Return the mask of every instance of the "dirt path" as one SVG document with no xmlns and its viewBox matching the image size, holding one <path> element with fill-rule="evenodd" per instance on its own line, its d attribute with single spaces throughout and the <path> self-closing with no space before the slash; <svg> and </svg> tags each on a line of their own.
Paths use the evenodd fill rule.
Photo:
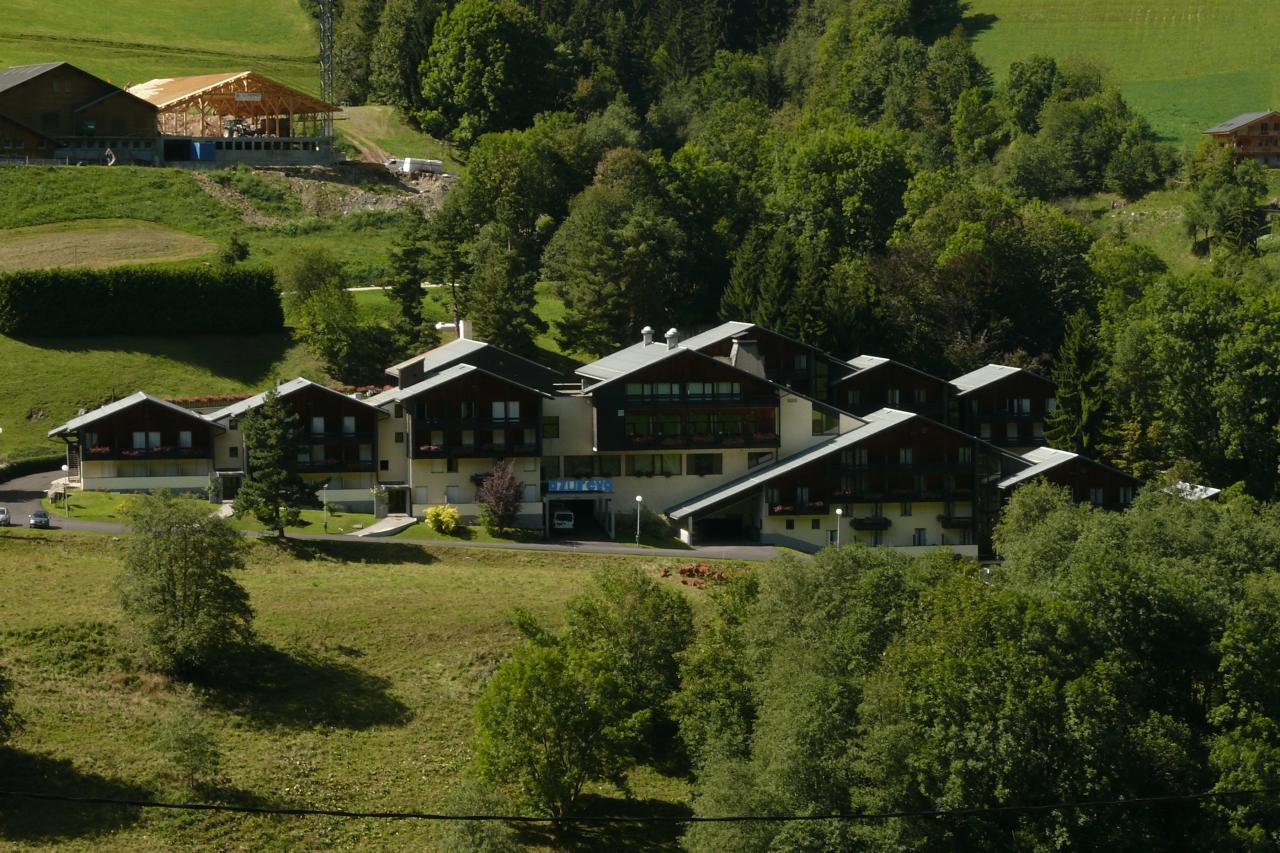
<svg viewBox="0 0 1280 853">
<path fill-rule="evenodd" d="M 204 191 L 220 203 L 237 211 L 245 223 L 256 226 L 265 227 L 280 224 L 282 220 L 262 213 L 255 208 L 243 195 L 231 188 L 222 186 L 200 171 L 192 170 L 191 175 Z"/>
<path fill-rule="evenodd" d="M 359 150 L 362 159 L 366 162 L 381 164 L 385 163 L 392 156 L 387 152 L 359 131 L 355 130 L 348 125 L 342 128 L 343 134 L 354 143 Z"/>
</svg>

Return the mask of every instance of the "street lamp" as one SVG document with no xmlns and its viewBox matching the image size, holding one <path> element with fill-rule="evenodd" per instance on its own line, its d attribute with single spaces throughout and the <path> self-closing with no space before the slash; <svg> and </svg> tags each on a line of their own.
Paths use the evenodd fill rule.
<svg viewBox="0 0 1280 853">
<path fill-rule="evenodd" d="M 69 481 L 67 477 L 63 477 L 62 491 L 64 503 L 64 510 L 67 516 L 71 518 L 72 512 L 72 507 L 70 501 Z M 69 474 L 69 466 L 66 464 L 62 464 L 61 469 L 64 474 Z"/>
<path fill-rule="evenodd" d="M 636 545 L 640 545 L 640 523 L 643 499 L 641 495 L 636 495 L 635 499 L 636 503 L 636 518 L 635 541 Z"/>
<path fill-rule="evenodd" d="M 838 507 L 834 510 L 837 517 L 837 523 L 836 534 L 837 532 L 836 543 L 837 547 L 840 547 L 841 537 L 841 525 L 843 513 L 843 508 Z"/>
<path fill-rule="evenodd" d="M 322 484 L 321 489 L 322 493 L 323 515 L 322 520 L 323 532 L 327 534 L 328 532 L 328 519 L 327 496 L 327 491 L 328 483 L 326 482 Z"/>
</svg>

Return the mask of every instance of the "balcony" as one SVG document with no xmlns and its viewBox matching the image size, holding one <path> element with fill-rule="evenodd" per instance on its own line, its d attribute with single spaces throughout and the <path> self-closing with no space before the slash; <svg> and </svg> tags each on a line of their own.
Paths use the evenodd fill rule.
<svg viewBox="0 0 1280 853">
<path fill-rule="evenodd" d="M 305 433 L 298 439 L 302 443 L 318 445 L 361 444 L 372 444 L 374 440 L 374 432 L 368 431 L 366 432 L 347 433 L 343 432 Z"/>
<path fill-rule="evenodd" d="M 770 505 L 768 511 L 770 516 L 802 516 L 827 515 L 830 510 L 829 504 L 821 499 L 812 501 L 791 503 L 780 503 Z"/>
<path fill-rule="evenodd" d="M 449 430 L 482 430 L 539 428 L 542 420 L 537 417 L 527 417 L 515 419 L 469 418 L 448 418 L 414 417 L 414 432 Z"/>
<path fill-rule="evenodd" d="M 780 446 L 780 438 L 776 432 L 754 431 L 752 432 L 708 434 L 684 434 L 668 436 L 642 435 L 632 435 L 626 437 L 625 449 L 676 449 L 685 450 L 757 447 L 776 448 Z"/>
<path fill-rule="evenodd" d="M 160 446 L 146 449 L 124 448 L 117 448 L 109 446 L 96 446 L 84 449 L 82 459 L 86 461 L 104 460 L 162 460 L 207 459 L 212 458 L 212 449 L 207 447 L 198 447 L 184 448 L 169 446 Z"/>
<path fill-rule="evenodd" d="M 376 462 L 372 460 L 357 460 L 323 459 L 296 463 L 297 472 L 303 474 L 326 473 L 370 473 L 376 471 Z"/>
<path fill-rule="evenodd" d="M 889 529 L 891 522 L 887 517 L 881 516 L 867 516 L 865 517 L 855 517 L 850 519 L 850 524 L 855 530 L 866 531 L 883 531 Z"/>
<path fill-rule="evenodd" d="M 440 445 L 429 443 L 419 444 L 414 450 L 413 459 L 458 458 L 499 458 L 541 456 L 540 444 L 527 442 L 499 444 L 489 443 L 457 444 L 444 444 Z"/>
<path fill-rule="evenodd" d="M 974 525 L 974 518 L 971 516 L 952 516 L 941 514 L 937 516 L 937 518 L 941 527 L 945 529 L 972 529 Z"/>
</svg>

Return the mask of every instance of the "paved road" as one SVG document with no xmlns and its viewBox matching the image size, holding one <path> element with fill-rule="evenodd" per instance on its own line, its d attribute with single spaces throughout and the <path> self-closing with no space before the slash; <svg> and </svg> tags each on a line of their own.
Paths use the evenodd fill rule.
<svg viewBox="0 0 1280 853">
<path fill-rule="evenodd" d="M 771 546 L 751 545 L 723 545 L 678 549 L 641 548 L 613 542 L 560 540 L 551 542 L 511 543 L 446 542 L 434 540 L 392 539 L 333 534 L 300 534 L 291 534 L 290 538 L 305 540 L 333 540 L 367 543 L 373 545 L 393 541 L 402 544 L 418 544 L 454 548 L 472 548 L 506 550 L 521 550 L 673 557 L 688 559 L 718 559 L 756 561 L 766 561 L 778 555 L 779 550 Z M 25 525 L 27 516 L 37 508 L 50 483 L 62 475 L 60 471 L 49 471 L 0 482 L 0 505 L 8 507 L 14 525 Z M 126 526 L 114 523 L 67 518 L 51 514 L 52 529 L 108 533 L 125 532 Z"/>
</svg>

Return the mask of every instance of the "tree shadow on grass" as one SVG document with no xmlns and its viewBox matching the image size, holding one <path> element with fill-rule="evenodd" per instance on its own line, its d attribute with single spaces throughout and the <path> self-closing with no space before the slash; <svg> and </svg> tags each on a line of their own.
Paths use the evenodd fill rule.
<svg viewBox="0 0 1280 853">
<path fill-rule="evenodd" d="M 219 335 L 147 336 L 106 335 L 99 337 L 64 338 L 60 337 L 23 337 L 21 343 L 43 349 L 81 353 L 91 358 L 96 352 L 128 352 L 164 358 L 201 368 L 216 376 L 250 385 L 270 384 L 272 367 L 280 362 L 294 343 L 290 333 L 286 332 L 248 335 Z M 123 396 L 138 389 L 114 388 L 116 396 Z M 105 395 L 112 389 L 104 388 L 100 390 Z"/>
<path fill-rule="evenodd" d="M 140 819 L 140 809 L 136 807 L 102 803 L 87 803 L 0 797 L 0 839 L 16 842 L 38 843 L 106 834 L 126 827 Z M 1 784 L 8 790 L 73 796 L 139 800 L 152 799 L 152 792 L 142 787 L 78 769 L 68 760 L 10 748 L 0 748 Z"/>
<path fill-rule="evenodd" d="M 411 717 L 410 708 L 390 694 L 390 681 L 342 661 L 331 659 L 308 650 L 284 650 L 258 644 L 227 659 L 221 674 L 194 679 L 206 692 L 207 702 L 227 712 L 238 714 L 256 725 L 301 728 L 320 726 L 360 730 L 387 725 L 404 725 Z"/>
<path fill-rule="evenodd" d="M 962 19 L 961 24 L 967 37 L 972 38 L 981 33 L 991 29 L 999 19 L 997 15 L 986 13 L 976 13 L 978 14 L 967 15 Z"/>
<path fill-rule="evenodd" d="M 685 828 L 684 822 L 673 820 L 653 823 L 625 823 L 573 824 L 559 831 L 540 824 L 522 825 L 516 828 L 516 838 L 524 846 L 543 846 L 565 851 L 589 851 L 606 850 L 645 853 L 652 851 L 676 851 L 681 849 L 680 838 Z M 640 817 L 644 816 L 689 817 L 693 811 L 686 805 L 655 799 L 627 799 L 588 794 L 580 798 L 575 814 L 581 816 L 611 816 Z"/>
<path fill-rule="evenodd" d="M 301 539 L 293 537 L 279 538 L 268 536 L 261 539 L 269 547 L 277 549 L 283 557 L 304 561 L 317 561 L 341 563 L 363 563 L 386 564 L 402 563 L 426 565 L 436 562 L 437 557 L 422 548 L 427 542 L 420 544 L 373 539 L 346 541 L 339 539 Z"/>
</svg>

